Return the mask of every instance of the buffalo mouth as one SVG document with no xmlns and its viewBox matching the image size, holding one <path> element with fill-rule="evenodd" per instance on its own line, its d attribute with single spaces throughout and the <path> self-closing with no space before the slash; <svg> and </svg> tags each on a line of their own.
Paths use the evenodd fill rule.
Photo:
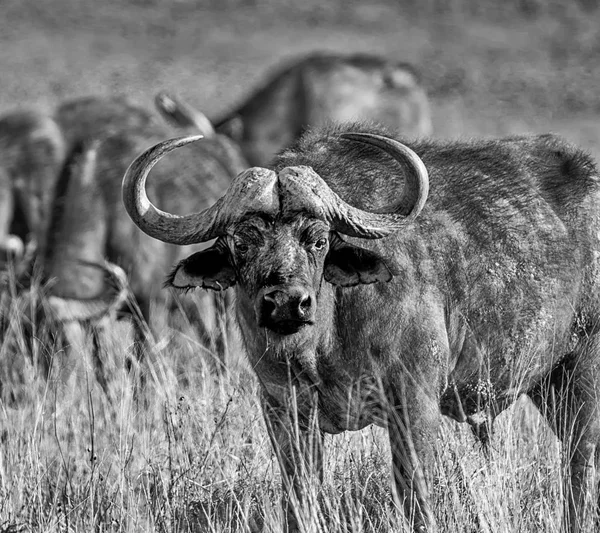
<svg viewBox="0 0 600 533">
<path fill-rule="evenodd" d="M 279 335 L 285 336 L 297 333 L 302 329 L 315 323 L 311 320 L 303 320 L 287 319 L 278 321 L 267 320 L 262 326 Z"/>
</svg>

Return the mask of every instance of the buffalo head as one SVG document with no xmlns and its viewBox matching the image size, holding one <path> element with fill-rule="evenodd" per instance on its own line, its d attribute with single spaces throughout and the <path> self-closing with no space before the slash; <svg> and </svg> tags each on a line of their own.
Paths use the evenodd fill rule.
<svg viewBox="0 0 600 533">
<path fill-rule="evenodd" d="M 239 302 L 251 327 L 267 328 L 270 332 L 284 336 L 306 331 L 318 320 L 318 306 L 323 280 L 337 286 L 351 286 L 389 280 L 393 277 L 383 257 L 372 251 L 345 241 L 342 235 L 367 239 L 378 239 L 401 229 L 418 215 L 426 200 L 428 192 L 428 176 L 422 161 L 413 151 L 397 141 L 378 135 L 353 133 L 343 135 L 344 139 L 365 143 L 379 148 L 408 169 L 403 190 L 396 195 L 396 201 L 386 208 L 375 211 L 366 211 L 348 204 L 309 166 L 287 167 L 277 172 L 263 168 L 251 168 L 238 175 L 224 196 L 208 209 L 194 214 L 179 216 L 161 211 L 150 202 L 145 192 L 145 181 L 151 169 L 166 153 L 201 138 L 194 136 L 165 141 L 148 150 L 136 159 L 127 170 L 123 184 L 123 199 L 129 215 L 144 232 L 165 242 L 183 245 L 217 239 L 213 246 L 189 257 L 177 265 L 167 283 L 178 289 L 204 288 L 222 290 L 237 284 Z"/>
</svg>

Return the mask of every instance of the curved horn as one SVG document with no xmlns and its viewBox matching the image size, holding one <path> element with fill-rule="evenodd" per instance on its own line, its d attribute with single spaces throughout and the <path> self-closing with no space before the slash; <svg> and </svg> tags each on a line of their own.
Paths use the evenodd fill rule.
<svg viewBox="0 0 600 533">
<path fill-rule="evenodd" d="M 165 155 L 173 150 L 201 139 L 201 134 L 163 141 L 145 151 L 132 162 L 123 177 L 122 197 L 127 212 L 137 226 L 148 235 L 168 243 L 182 245 L 204 242 L 225 234 L 227 228 L 247 212 L 252 211 L 268 214 L 277 212 L 279 206 L 276 189 L 277 177 L 273 171 L 261 168 L 251 168 L 241 173 L 234 179 L 226 193 L 210 207 L 197 213 L 181 216 L 168 213 L 160 210 L 150 202 L 145 190 L 146 179 L 153 166 Z"/>
<path fill-rule="evenodd" d="M 155 98 L 155 106 L 163 118 L 171 125 L 177 128 L 195 128 L 197 132 L 208 138 L 214 137 L 216 133 L 214 127 L 208 118 L 201 112 L 180 99 L 165 92 L 159 92 Z"/>
<path fill-rule="evenodd" d="M 376 238 L 393 232 L 403 227 L 414 220 L 421 211 L 427 199 L 429 190 L 428 172 L 423 162 L 415 152 L 400 142 L 390 138 L 374 134 L 364 133 L 345 133 L 340 137 L 378 147 L 402 165 L 408 167 L 402 196 L 390 206 L 374 212 L 362 210 L 345 204 L 345 216 L 338 222 L 340 227 L 336 229 L 345 234 L 359 236 L 365 238 Z"/>
<path fill-rule="evenodd" d="M 196 135 L 168 140 L 160 143 L 138 156 L 131 164 L 124 175 L 122 189 L 122 196 L 125 207 L 130 217 L 144 232 L 153 237 L 170 243 L 183 245 L 210 239 L 214 237 L 210 230 L 214 225 L 214 206 L 201 212 L 183 216 L 174 215 L 163 211 L 155 207 L 149 200 L 145 190 L 146 179 L 150 171 L 163 156 L 177 148 L 181 147 L 201 139 L 203 135 Z M 199 233 L 204 228 L 208 228 L 208 235 L 206 239 Z"/>
<path fill-rule="evenodd" d="M 53 295 L 48 296 L 48 302 L 56 320 L 61 322 L 98 320 L 107 315 L 111 315 L 125 303 L 129 295 L 127 277 L 125 271 L 117 265 L 107 261 L 99 263 L 80 260 L 81 264 L 98 268 L 104 271 L 112 288 L 108 293 L 97 298 L 82 300 L 71 298 L 63 298 Z"/>
<path fill-rule="evenodd" d="M 408 169 L 405 185 L 401 197 L 389 207 L 373 212 L 364 210 L 350 205 L 337 195 L 321 177 L 310 167 L 305 166 L 284 168 L 279 172 L 280 188 L 284 194 L 282 204 L 286 210 L 308 212 L 329 222 L 334 229 L 349 236 L 371 239 L 381 238 L 403 227 L 416 218 L 425 203 L 428 193 L 428 173 L 421 159 L 411 150 L 395 140 L 372 134 L 348 133 L 342 137 L 379 147 Z"/>
</svg>

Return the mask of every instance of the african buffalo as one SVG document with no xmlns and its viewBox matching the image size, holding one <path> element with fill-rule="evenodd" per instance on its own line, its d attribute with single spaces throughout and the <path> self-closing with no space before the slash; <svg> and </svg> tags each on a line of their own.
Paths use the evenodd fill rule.
<svg viewBox="0 0 600 533">
<path fill-rule="evenodd" d="M 42 280 L 52 282 L 47 296 L 55 309 L 55 318 L 61 321 L 92 321 L 116 310 L 125 301 L 127 282 L 125 272 L 121 267 L 106 261 L 106 256 L 99 249 L 95 239 L 105 239 L 104 230 L 105 205 L 97 200 L 101 193 L 98 181 L 95 176 L 100 141 L 77 142 L 68 155 L 58 178 L 46 242 L 46 251 L 43 261 Z M 78 207 L 85 216 L 68 205 L 69 200 L 76 201 Z M 64 239 L 66 235 L 77 236 L 77 240 Z M 111 295 L 111 286 L 117 288 L 117 295 Z M 72 226 L 77 226 L 77 231 L 73 231 Z"/>
<path fill-rule="evenodd" d="M 467 142 L 414 142 L 410 148 L 379 128 L 356 124 L 313 132 L 275 159 L 272 169 L 250 168 L 239 175 L 216 205 L 192 214 L 178 217 L 156 209 L 144 192 L 147 174 L 162 156 L 199 138 L 189 137 L 162 142 L 136 158 L 123 178 L 123 198 L 129 215 L 145 233 L 169 243 L 181 245 L 217 239 L 213 246 L 178 263 L 167 284 L 185 290 L 200 287 L 216 290 L 235 289 L 236 313 L 246 351 L 261 384 L 265 419 L 284 474 L 287 529 L 297 530 L 305 503 L 299 484 L 310 471 L 321 477 L 322 434 L 362 428 L 373 423 L 389 428 L 396 493 L 416 531 L 437 531 L 430 500 L 435 441 L 442 414 L 477 427 L 488 412 L 499 413 L 521 393 L 527 393 L 552 424 L 565 446 L 572 474 L 565 491 L 570 532 L 586 531 L 585 490 L 599 453 L 600 341 L 598 326 L 600 304 L 600 182 L 592 159 L 557 136 L 547 135 Z"/>
<path fill-rule="evenodd" d="M 25 247 L 23 239 L 18 236 L 11 233 L 11 229 L 13 218 L 14 193 L 13 192 L 12 181 L 7 173 L 0 169 L 0 272 L 7 270 L 19 259 L 24 255 Z"/>
<path fill-rule="evenodd" d="M 64 135 L 70 145 L 78 142 L 83 139 L 95 138 L 106 135 L 112 132 L 116 133 L 125 131 L 129 131 L 138 133 L 147 132 L 151 135 L 157 131 L 167 133 L 157 116 L 149 110 L 124 96 L 109 96 L 105 97 L 93 96 L 84 96 L 68 100 L 59 105 L 55 111 L 54 118 L 61 127 Z"/>
<path fill-rule="evenodd" d="M 49 376 L 50 369 L 64 386 L 75 368 L 96 368 L 103 362 L 99 355 L 99 331 L 106 318 L 114 315 L 127 299 L 128 293 L 126 274 L 120 267 L 105 261 L 103 257 L 86 255 L 87 244 L 83 240 L 78 243 L 77 258 L 70 264 L 72 258 L 56 239 L 62 225 L 73 222 L 62 215 L 62 206 L 56 200 L 47 207 L 50 214 L 46 235 L 41 237 L 39 251 L 44 250 L 44 254 L 37 254 L 35 275 L 19 277 L 18 272 L 7 271 L 0 282 L 0 344 L 18 345 L 30 355 L 44 376 Z M 95 161 L 95 146 L 85 149 L 81 143 L 67 155 L 61 170 L 57 174 L 57 190 L 77 197 L 80 207 L 86 211 L 88 218 L 76 222 L 88 228 L 93 226 L 95 218 L 94 204 L 89 198 L 97 192 L 90 189 L 90 178 Z M 8 370 L 14 365 L 19 368 L 22 363 L 4 360 L 0 369 L 0 396 L 6 401 L 16 401 L 19 384 L 15 370 Z M 90 331 L 94 349 L 93 358 L 88 365 L 84 363 L 87 353 L 69 346 L 75 338 L 81 338 L 79 331 L 83 328 Z M 58 280 L 66 280 L 70 290 L 66 292 Z M 105 385 L 99 372 L 100 383 Z M 93 231 L 86 234 L 94 236 Z M 63 262 L 56 261 L 59 256 Z"/>
<path fill-rule="evenodd" d="M 63 163 L 65 155 L 65 143 L 60 129 L 51 116 L 33 110 L 12 112 L 0 118 L 0 262 L 5 262 L 12 258 L 22 257 L 27 246 L 42 245 L 47 226 L 50 206 L 57 176 Z"/>
<path fill-rule="evenodd" d="M 83 266 L 80 260 L 97 261 L 104 258 L 127 271 L 130 288 L 145 320 L 149 322 L 151 304 L 158 302 L 174 308 L 183 306 L 188 314 L 192 313 L 210 352 L 220 356 L 224 355 L 225 334 L 214 330 L 224 318 L 222 308 L 226 303 L 222 296 L 202 295 L 193 302 L 167 296 L 160 288 L 165 269 L 187 253 L 178 247 L 160 242 L 139 232 L 126 213 L 119 194 L 119 186 L 127 166 L 139 152 L 169 136 L 169 129 L 153 119 L 147 110 L 122 98 L 87 98 L 60 106 L 56 118 L 70 144 L 89 139 L 98 139 L 95 166 L 87 186 L 92 192 L 83 198 L 79 192 L 62 194 L 63 216 L 65 220 L 50 238 L 54 241 L 52 258 L 47 258 L 47 273 L 56 279 L 53 292 L 63 297 L 95 290 L 88 287 L 85 280 L 88 271 L 97 278 L 98 274 Z M 215 134 L 201 144 L 191 146 L 183 153 L 162 163 L 150 194 L 173 212 L 183 212 L 207 206 L 223 194 L 234 176 L 247 165 L 238 147 L 225 136 Z"/>
<path fill-rule="evenodd" d="M 20 258 L 22 270 L 31 261 L 35 246 L 38 260 L 48 253 L 46 242 L 48 235 L 54 233 L 50 226 L 53 215 L 56 190 L 60 177 L 73 163 L 72 156 L 66 154 L 66 143 L 60 127 L 53 117 L 37 111 L 21 111 L 8 114 L 0 119 L 0 267 L 6 266 L 10 259 Z M 81 303 L 70 302 L 70 306 L 60 298 L 51 296 L 49 300 L 51 306 L 58 314 L 55 318 L 62 320 L 65 312 L 72 313 L 81 308 Z M 115 265 L 105 264 L 102 257 L 89 267 L 99 275 L 120 278 L 122 273 Z M 89 313 L 82 310 L 82 319 L 89 319 Z M 25 274 L 17 269 L 17 274 Z"/>
<path fill-rule="evenodd" d="M 239 106 L 214 121 L 216 130 L 229 136 L 240 145 L 250 164 L 264 166 L 272 160 L 273 156 L 296 141 L 306 129 L 321 126 L 329 122 L 340 122 L 354 120 L 367 120 L 380 123 L 406 137 L 420 137 L 430 135 L 432 128 L 428 99 L 415 68 L 406 63 L 393 61 L 371 54 L 315 53 L 293 61 L 271 73 L 266 82 Z M 185 115 L 170 114 L 170 123 L 186 125 Z"/>
</svg>

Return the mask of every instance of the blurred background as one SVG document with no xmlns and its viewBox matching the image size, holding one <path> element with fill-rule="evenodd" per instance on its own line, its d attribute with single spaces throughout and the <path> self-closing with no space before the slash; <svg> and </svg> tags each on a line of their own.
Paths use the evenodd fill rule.
<svg viewBox="0 0 600 533">
<path fill-rule="evenodd" d="M 433 102 L 434 135 L 467 137 L 531 131 L 558 131 L 594 151 L 597 138 L 596 114 L 600 111 L 600 94 L 597 82 L 600 78 L 598 15 L 596 0 L 508 0 L 504 2 L 459 0 L 343 0 L 210 0 L 107 0 L 100 3 L 92 0 L 3 0 L 0 4 L 0 63 L 4 72 L 0 79 L 0 111 L 33 104 L 50 109 L 60 100 L 77 95 L 125 94 L 150 107 L 155 92 L 162 89 L 176 91 L 212 118 L 238 103 L 264 78 L 266 70 L 290 58 L 312 51 L 371 52 L 413 63 L 422 74 L 424 84 Z"/>
</svg>

